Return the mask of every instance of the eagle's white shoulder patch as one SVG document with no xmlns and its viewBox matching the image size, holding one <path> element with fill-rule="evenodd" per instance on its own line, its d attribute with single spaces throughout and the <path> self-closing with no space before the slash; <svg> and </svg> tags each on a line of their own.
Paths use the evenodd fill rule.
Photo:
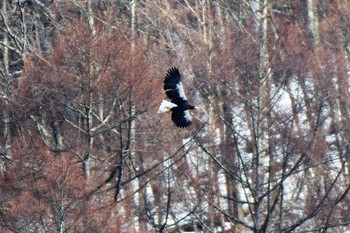
<svg viewBox="0 0 350 233">
<path fill-rule="evenodd" d="M 191 122 L 192 119 L 191 118 L 189 110 L 185 110 L 187 111 L 184 111 L 184 118 L 189 122 Z"/>
<path fill-rule="evenodd" d="M 187 100 L 184 90 L 181 80 L 176 86 L 180 99 L 181 97 L 183 100 Z"/>
</svg>

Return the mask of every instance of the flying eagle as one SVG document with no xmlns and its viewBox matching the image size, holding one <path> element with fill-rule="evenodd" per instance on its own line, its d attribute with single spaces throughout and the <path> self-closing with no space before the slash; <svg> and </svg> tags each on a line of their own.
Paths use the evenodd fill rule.
<svg viewBox="0 0 350 233">
<path fill-rule="evenodd" d="M 172 67 L 174 68 L 169 69 L 166 75 L 164 82 L 164 89 L 167 96 L 171 101 L 171 102 L 163 100 L 161 104 L 158 112 L 172 112 L 172 117 L 171 115 L 172 120 L 176 126 L 183 128 L 188 126 L 192 124 L 191 117 L 189 111 L 190 110 L 194 109 L 198 110 L 200 107 L 192 105 L 187 101 L 184 91 L 179 71 L 176 67 Z"/>
</svg>

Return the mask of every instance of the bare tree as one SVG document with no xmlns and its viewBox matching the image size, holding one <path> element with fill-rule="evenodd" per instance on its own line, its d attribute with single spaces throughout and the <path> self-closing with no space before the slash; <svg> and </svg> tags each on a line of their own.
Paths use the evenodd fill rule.
<svg viewBox="0 0 350 233">
<path fill-rule="evenodd" d="M 348 113 L 349 77 L 349 4 L 345 1 L 336 1 L 331 6 L 320 0 L 300 2 L 287 0 L 231 1 L 77 1 L 73 0 L 62 3 L 42 1 L 4 1 L 1 6 L 1 118 L 1 161 L 4 166 L 0 183 L 0 227 L 9 232 L 47 231 L 54 229 L 58 232 L 179 232 L 188 230 L 200 232 L 273 232 L 349 230 L 349 217 L 345 214 L 348 209 L 350 185 L 347 176 L 349 169 L 349 118 Z M 162 89 L 165 72 L 171 66 L 179 66 L 188 98 L 202 106 L 202 111 L 193 116 L 193 126 L 183 129 L 174 128 L 169 116 L 155 113 L 164 94 Z"/>
</svg>

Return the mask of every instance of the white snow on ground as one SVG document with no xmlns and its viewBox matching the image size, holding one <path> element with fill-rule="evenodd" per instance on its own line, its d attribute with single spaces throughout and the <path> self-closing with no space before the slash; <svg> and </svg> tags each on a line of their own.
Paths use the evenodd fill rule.
<svg viewBox="0 0 350 233">
<path fill-rule="evenodd" d="M 276 92 L 275 98 L 277 98 L 276 104 L 276 108 L 280 111 L 285 112 L 292 112 L 292 102 L 291 97 L 287 91 L 282 89 L 280 89 L 274 88 L 276 89 L 272 91 L 275 92 Z"/>
<path fill-rule="evenodd" d="M 296 81 L 291 81 L 286 88 L 275 87 L 271 89 L 272 102 L 273 106 L 272 109 L 276 114 L 289 115 L 296 114 L 300 121 L 301 128 L 308 129 L 310 124 L 307 121 L 305 110 L 305 94 L 308 98 L 312 98 L 315 94 L 308 91 L 303 94 L 300 84 Z M 252 134 L 249 116 L 245 115 L 246 112 L 244 104 L 234 106 L 231 111 L 233 117 L 232 124 L 236 134 L 238 134 L 238 148 L 242 154 L 243 163 L 250 164 L 253 158 L 253 154 L 246 148 L 252 139 Z M 283 181 L 284 189 L 284 199 L 286 214 L 294 215 L 299 215 L 303 210 L 303 204 L 307 197 L 305 187 L 301 190 L 296 190 L 296 183 L 305 182 L 304 173 L 300 170 Z M 212 163 L 207 162 L 211 160 L 206 154 L 202 153 L 202 150 L 192 146 L 194 142 L 192 136 L 182 140 L 185 146 L 184 150 L 190 150 L 185 158 L 190 166 L 194 168 L 191 172 L 192 177 L 205 172 L 210 171 Z M 325 108 L 321 116 L 325 118 L 322 129 L 319 136 L 325 137 L 326 142 L 331 146 L 336 140 L 336 135 L 329 135 L 326 131 L 331 122 L 328 120 L 329 110 Z M 190 210 L 186 206 L 185 202 L 181 203 L 177 203 L 172 207 L 174 212 L 172 218 L 168 223 L 170 224 L 175 222 L 188 214 Z M 217 151 L 216 158 L 221 159 L 219 145 L 221 144 L 220 131 L 217 129 L 212 132 L 210 145 L 204 143 L 203 147 L 213 146 L 217 147 L 215 151 Z M 337 171 L 341 166 L 341 162 L 338 157 L 339 155 L 331 153 L 325 155 L 325 159 L 331 160 L 334 167 L 330 172 L 330 176 L 336 176 Z M 241 184 L 238 184 L 239 195 L 238 198 L 242 201 L 254 202 L 251 191 Z M 222 169 L 218 174 L 219 189 L 222 196 L 228 196 L 227 191 L 226 178 Z M 270 162 L 271 156 L 262 153 L 260 162 L 262 167 L 268 167 Z M 188 189 L 183 195 L 184 198 L 196 195 L 195 189 Z M 221 198 L 219 204 L 221 208 L 226 209 L 228 204 L 226 198 Z M 195 216 L 188 216 L 180 223 L 183 224 L 193 222 Z M 305 85 L 307 90 L 314 90 L 312 84 L 306 81 Z M 248 212 L 248 205 L 243 203 L 241 207 L 243 212 Z M 243 177 L 243 182 L 252 182 L 251 177 Z M 241 220 L 248 222 L 251 221 L 251 216 L 247 215 L 247 217 Z M 280 160 L 284 155 L 282 153 L 274 158 L 281 162 Z M 211 232 L 220 232 L 224 229 L 216 228 Z M 314 171 L 310 169 L 310 177 L 315 176 Z M 228 231 L 231 227 L 229 224 L 224 226 Z M 269 144 L 262 141 L 261 145 L 265 145 Z M 206 206 L 201 206 L 205 213 Z M 293 106 L 297 110 L 293 114 Z M 268 148 L 260 148 L 264 152 Z M 302 137 L 307 137 L 307 135 L 299 135 Z M 280 172 L 275 175 L 281 176 Z M 266 140 L 263 136 L 261 140 Z M 278 138 L 278 135 L 273 136 Z"/>
</svg>

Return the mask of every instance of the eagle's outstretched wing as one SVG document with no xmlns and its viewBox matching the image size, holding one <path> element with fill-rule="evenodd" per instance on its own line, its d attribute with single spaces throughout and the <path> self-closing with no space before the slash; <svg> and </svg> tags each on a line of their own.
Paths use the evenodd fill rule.
<svg viewBox="0 0 350 233">
<path fill-rule="evenodd" d="M 192 122 L 191 117 L 189 111 L 189 110 L 182 111 L 180 110 L 173 110 L 172 113 L 172 120 L 176 126 L 181 127 L 181 128 L 189 126 Z"/>
<path fill-rule="evenodd" d="M 169 69 L 166 75 L 164 82 L 164 89 L 167 96 L 171 101 L 173 103 L 180 106 L 185 104 L 187 103 L 187 99 L 184 92 L 183 86 L 181 81 L 181 77 L 178 69 L 174 67 L 174 68 Z"/>
</svg>

